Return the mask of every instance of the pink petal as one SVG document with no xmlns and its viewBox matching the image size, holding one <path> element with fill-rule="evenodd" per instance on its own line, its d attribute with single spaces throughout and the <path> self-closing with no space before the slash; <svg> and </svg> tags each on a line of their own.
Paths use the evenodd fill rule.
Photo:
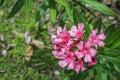
<svg viewBox="0 0 120 80">
<path fill-rule="evenodd" d="M 84 26 L 84 24 L 83 23 L 79 23 L 78 26 L 78 30 L 81 31 L 83 30 Z"/>
<path fill-rule="evenodd" d="M 69 40 L 67 45 L 70 46 L 72 43 L 73 45 L 73 41 L 71 40 Z"/>
<path fill-rule="evenodd" d="M 95 56 L 97 51 L 94 49 L 90 49 L 90 52 L 92 57 Z"/>
<path fill-rule="evenodd" d="M 62 39 L 61 38 L 58 38 L 54 39 L 55 44 L 56 43 L 58 43 L 62 42 Z"/>
<path fill-rule="evenodd" d="M 85 55 L 81 52 L 75 52 L 76 55 L 78 59 L 81 58 L 85 57 L 83 56 Z"/>
<path fill-rule="evenodd" d="M 94 45 L 97 50 L 98 46 L 97 43 L 96 45 L 95 43 Z"/>
<path fill-rule="evenodd" d="M 80 70 L 80 67 L 76 67 L 78 68 L 75 68 L 76 73 L 78 74 Z"/>
<path fill-rule="evenodd" d="M 78 49 L 83 50 L 83 42 L 82 41 L 77 44 L 77 48 L 80 48 Z"/>
<path fill-rule="evenodd" d="M 96 30 L 92 30 L 92 33 L 95 37 L 96 33 L 97 35 L 98 29 L 94 29 Z"/>
<path fill-rule="evenodd" d="M 57 34 L 59 34 L 62 30 L 61 26 L 60 28 L 59 26 L 57 29 Z"/>
<path fill-rule="evenodd" d="M 75 35 L 75 33 L 77 30 L 76 26 L 72 26 L 71 30 L 69 32 L 70 35 L 74 37 Z"/>
<path fill-rule="evenodd" d="M 63 29 L 65 32 L 66 30 L 66 24 Z"/>
<path fill-rule="evenodd" d="M 89 61 L 88 66 L 92 66 L 98 63 L 97 62 L 95 59 L 95 62 L 90 62 Z"/>
<path fill-rule="evenodd" d="M 104 42 L 100 41 L 99 41 L 98 45 L 100 46 L 104 46 L 105 45 Z"/>
<path fill-rule="evenodd" d="M 60 67 L 65 68 L 63 67 L 67 66 L 68 62 L 67 63 L 64 59 L 64 61 L 60 61 L 59 63 Z"/>
<path fill-rule="evenodd" d="M 88 41 L 85 43 L 85 47 L 90 47 L 91 45 L 90 41 Z"/>
<path fill-rule="evenodd" d="M 87 62 L 91 62 L 92 60 L 91 61 L 91 57 L 88 53 L 87 55 L 85 55 L 84 61 Z"/>
<path fill-rule="evenodd" d="M 66 55 L 60 52 L 59 52 L 57 56 L 58 59 L 65 59 Z"/>
<path fill-rule="evenodd" d="M 76 26 L 72 26 L 71 30 L 73 31 L 77 31 L 77 30 Z"/>
<path fill-rule="evenodd" d="M 74 62 L 72 62 L 74 61 L 70 62 L 67 69 L 70 70 L 70 69 L 74 69 Z"/>
<path fill-rule="evenodd" d="M 52 39 L 56 38 L 56 35 L 52 35 L 51 38 Z"/>
<path fill-rule="evenodd" d="M 104 40 L 105 40 L 106 36 L 103 34 L 99 34 L 98 37 L 99 39 Z"/>
<path fill-rule="evenodd" d="M 80 70 L 80 64 L 75 64 L 75 68 L 74 68 L 77 74 Z"/>
<path fill-rule="evenodd" d="M 86 69 L 83 65 L 81 68 L 81 71 L 87 70 Z"/>
<path fill-rule="evenodd" d="M 52 54 L 55 56 L 59 55 L 58 54 L 58 52 L 56 51 L 52 51 Z"/>
</svg>

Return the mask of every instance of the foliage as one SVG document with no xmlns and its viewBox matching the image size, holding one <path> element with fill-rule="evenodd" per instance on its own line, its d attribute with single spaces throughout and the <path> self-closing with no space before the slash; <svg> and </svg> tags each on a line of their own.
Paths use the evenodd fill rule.
<svg viewBox="0 0 120 80">
<path fill-rule="evenodd" d="M 16 80 L 18 80 L 17 77 L 20 80 L 33 79 L 29 76 L 33 76 L 35 80 L 50 80 L 48 79 L 55 80 L 60 80 L 58 79 L 65 80 L 120 80 L 120 36 L 120 28 L 115 26 L 114 24 L 109 23 L 105 25 L 104 24 L 101 17 L 97 17 L 94 13 L 98 12 L 102 14 L 103 15 L 108 16 L 117 17 L 117 14 L 112 10 L 108 7 L 102 3 L 102 0 L 40 0 L 40 2 L 37 1 L 39 0 L 9 0 L 7 3 L 7 0 L 0 0 L 0 6 L 1 8 L 6 10 L 6 14 L 2 14 L 3 16 L 0 16 L 0 21 L 4 21 L 4 22 L 0 24 L 0 33 L 10 36 L 9 34 L 11 34 L 9 31 L 15 30 L 20 32 L 24 32 L 28 31 L 32 34 L 32 38 L 35 39 L 35 38 L 43 41 L 45 45 L 45 49 L 40 50 L 36 47 L 35 49 L 33 57 L 30 62 L 25 62 L 24 57 L 25 49 L 29 45 L 23 44 L 24 40 L 20 41 L 22 39 L 17 37 L 10 41 L 15 43 L 16 45 L 14 49 L 10 51 L 10 53 L 8 57 L 8 62 L 4 57 L 0 59 L 1 64 L 0 66 L 0 70 L 1 68 L 5 70 L 5 72 L 3 71 L 0 75 L 1 79 L 6 80 L 6 79 L 13 80 L 13 78 L 10 74 L 14 75 Z M 60 69 L 58 66 L 56 59 L 55 60 L 52 56 L 51 42 L 48 30 L 47 30 L 49 25 L 54 26 L 56 26 L 54 28 L 58 25 L 63 26 L 66 24 L 69 30 L 71 25 L 76 25 L 80 22 L 81 22 L 85 24 L 85 28 L 84 28 L 86 31 L 84 36 L 87 38 L 92 30 L 96 28 L 98 28 L 99 33 L 104 32 L 106 36 L 105 45 L 105 47 L 100 47 L 98 48 L 97 59 L 98 63 L 94 66 L 93 67 L 89 67 L 86 71 L 82 72 L 79 72 L 79 74 L 77 74 L 73 71 L 68 71 L 65 69 Z M 62 73 L 56 78 L 54 78 L 54 71 L 58 70 Z M 50 20 L 44 18 L 45 14 L 46 14 L 49 13 L 50 15 Z M 14 58 L 14 55 L 16 55 L 19 61 L 10 61 Z M 8 20 L 8 22 L 6 18 L 2 17 L 7 15 Z M 18 68 L 15 72 L 14 68 Z M 7 8 L 11 6 L 13 7 L 8 9 Z M 14 62 L 17 64 L 15 66 Z M 7 32 L 9 33 L 5 33 L 5 31 Z M 23 55 L 20 57 L 18 56 Z M 13 4 L 15 5 L 10 5 Z M 13 19 L 13 24 L 12 22 Z"/>
</svg>

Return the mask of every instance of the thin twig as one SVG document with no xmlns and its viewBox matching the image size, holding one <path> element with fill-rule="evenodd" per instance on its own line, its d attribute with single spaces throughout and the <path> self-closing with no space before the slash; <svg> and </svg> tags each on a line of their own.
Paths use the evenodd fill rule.
<svg viewBox="0 0 120 80">
<path fill-rule="evenodd" d="M 93 12 L 84 5 L 79 2 L 80 1 L 73 0 L 73 2 L 74 2 L 82 7 L 92 14 L 95 18 L 98 18 Z M 102 21 L 103 27 L 107 27 L 106 26 Z"/>
<path fill-rule="evenodd" d="M 74 2 L 84 8 L 89 12 L 96 18 L 98 17 L 90 10 L 85 6 L 78 1 L 74 0 L 73 0 Z"/>
</svg>

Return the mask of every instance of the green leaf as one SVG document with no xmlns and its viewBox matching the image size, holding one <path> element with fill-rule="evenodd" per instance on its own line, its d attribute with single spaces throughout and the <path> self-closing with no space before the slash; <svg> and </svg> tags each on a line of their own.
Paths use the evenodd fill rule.
<svg viewBox="0 0 120 80">
<path fill-rule="evenodd" d="M 52 22 L 55 22 L 56 18 L 56 13 L 57 15 L 55 2 L 54 0 L 49 0 L 50 8 L 49 6 L 50 10 L 50 17 L 52 18 L 50 18 Z"/>
<path fill-rule="evenodd" d="M 31 0 L 25 0 L 25 13 L 28 20 L 30 16 L 30 6 Z"/>
<path fill-rule="evenodd" d="M 96 69 L 97 75 L 96 76 L 96 80 L 107 80 L 107 74 L 104 70 L 103 72 L 103 67 L 99 64 L 96 65 Z"/>
<path fill-rule="evenodd" d="M 106 40 L 104 41 L 108 42 L 108 40 L 109 40 L 111 35 L 113 34 L 115 29 L 115 25 L 113 24 L 111 25 L 105 29 Z"/>
<path fill-rule="evenodd" d="M 64 6 L 66 11 L 68 15 L 70 20 L 73 22 L 73 18 L 71 9 L 68 2 L 66 1 L 68 0 L 56 0 L 57 3 L 60 4 Z"/>
<path fill-rule="evenodd" d="M 13 7 L 11 12 L 9 13 L 8 18 L 11 18 L 12 17 L 23 7 L 25 0 L 18 0 L 14 6 Z"/>
<path fill-rule="evenodd" d="M 118 44 L 120 39 L 120 29 L 117 29 L 113 34 L 108 37 L 110 37 L 109 40 L 105 41 L 106 43 L 106 47 L 113 48 L 111 47 L 116 47 L 116 45 L 119 46 Z"/>
<path fill-rule="evenodd" d="M 118 79 L 119 80 L 120 80 L 120 67 L 118 67 L 118 66 L 114 64 L 114 66 Z"/>
<path fill-rule="evenodd" d="M 44 0 L 44 2 L 41 7 L 39 11 L 37 13 L 36 18 L 36 22 L 39 21 L 44 14 L 47 9 L 49 5 L 48 0 Z"/>
<path fill-rule="evenodd" d="M 108 49 L 110 50 L 105 50 L 103 55 L 106 56 L 112 57 L 116 57 L 120 56 L 120 50 L 116 49 Z"/>
<path fill-rule="evenodd" d="M 93 0 L 78 0 L 81 2 L 88 5 L 89 7 L 90 8 L 94 10 L 96 10 L 100 12 L 109 16 L 113 16 L 116 17 L 118 15 L 109 8 L 103 4 L 95 1 Z"/>
<path fill-rule="evenodd" d="M 71 77 L 70 80 L 86 80 L 84 79 L 88 77 L 86 76 L 90 75 L 88 73 L 88 69 L 87 71 L 81 72 L 77 73 L 79 74 L 74 73 Z"/>
<path fill-rule="evenodd" d="M 109 61 L 115 64 L 120 66 L 120 59 L 115 58 L 111 57 L 105 57 L 107 56 L 103 57 L 108 61 Z"/>
<path fill-rule="evenodd" d="M 108 80 L 116 80 L 114 76 L 110 73 L 108 73 Z"/>
<path fill-rule="evenodd" d="M 60 26 L 64 26 L 65 24 L 65 22 L 67 18 L 67 13 L 65 11 L 61 19 L 59 24 Z"/>
<path fill-rule="evenodd" d="M 0 6 L 2 6 L 4 2 L 4 0 L 0 0 Z"/>
<path fill-rule="evenodd" d="M 93 30 L 94 29 L 98 29 L 99 34 L 100 33 L 102 25 L 102 19 L 99 17 L 95 23 Z"/>
</svg>

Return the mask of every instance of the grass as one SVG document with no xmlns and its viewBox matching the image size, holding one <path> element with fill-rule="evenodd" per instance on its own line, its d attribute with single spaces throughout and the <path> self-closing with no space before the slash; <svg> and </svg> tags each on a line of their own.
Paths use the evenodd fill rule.
<svg viewBox="0 0 120 80">
<path fill-rule="evenodd" d="M 42 50 L 41 48 L 41 50 L 35 47 L 34 49 L 34 53 L 30 61 L 26 61 L 25 58 L 25 53 L 28 46 L 24 42 L 24 38 L 22 38 L 18 36 L 9 35 L 11 34 L 11 33 L 14 29 L 17 30 L 17 28 L 16 28 L 8 27 L 4 27 L 4 28 L 0 26 L 0 34 L 3 34 L 5 38 L 6 43 L 11 44 L 15 44 L 14 48 L 9 51 L 7 55 L 8 56 L 0 56 L 0 80 L 56 80 L 57 77 L 57 80 L 61 79 L 60 78 L 60 76 L 55 76 L 53 75 L 55 71 L 56 70 L 60 70 L 57 67 L 58 64 L 55 65 L 53 62 L 53 58 L 51 58 L 52 54 L 51 55 L 51 50 L 49 49 Z M 18 29 L 22 29 L 20 28 L 18 28 Z"/>
<path fill-rule="evenodd" d="M 17 36 L 12 32 L 15 31 L 19 33 L 24 34 L 27 30 L 26 25 L 28 25 L 24 19 L 25 19 L 23 15 L 24 11 L 23 9 L 16 15 L 12 18 L 11 19 L 7 19 L 7 17 L 9 13 L 12 8 L 11 6 L 13 6 L 12 4 L 16 3 L 12 0 L 9 1 L 5 1 L 4 5 L 0 8 L 0 35 L 1 33 L 4 37 L 6 45 L 7 44 L 15 44 L 15 46 L 9 51 L 8 52 L 6 56 L 4 56 L 0 55 L 0 80 L 61 80 L 61 75 L 56 75 L 53 73 L 57 70 L 61 72 L 61 69 L 59 68 L 55 58 L 53 57 L 52 56 L 52 50 L 50 49 L 39 49 L 36 47 L 34 47 L 34 53 L 30 61 L 26 61 L 25 59 L 26 49 L 27 49 L 29 45 L 25 44 L 25 42 L 24 37 Z M 38 31 L 37 38 L 38 40 L 42 40 L 43 41 L 45 45 L 49 46 L 51 42 L 50 41 L 50 37 L 48 36 L 47 27 L 44 26 L 47 24 L 43 23 L 42 23 L 40 31 Z M 29 31 L 31 35 L 31 36 L 33 39 L 36 35 L 36 28 L 37 24 L 35 24 Z M 38 4 L 34 2 L 32 6 L 33 10 L 36 8 L 36 4 Z M 1 47 L 1 43 L 0 45 Z M 34 11 L 33 12 L 34 14 Z M 2 50 L 2 47 L 1 48 Z"/>
</svg>

